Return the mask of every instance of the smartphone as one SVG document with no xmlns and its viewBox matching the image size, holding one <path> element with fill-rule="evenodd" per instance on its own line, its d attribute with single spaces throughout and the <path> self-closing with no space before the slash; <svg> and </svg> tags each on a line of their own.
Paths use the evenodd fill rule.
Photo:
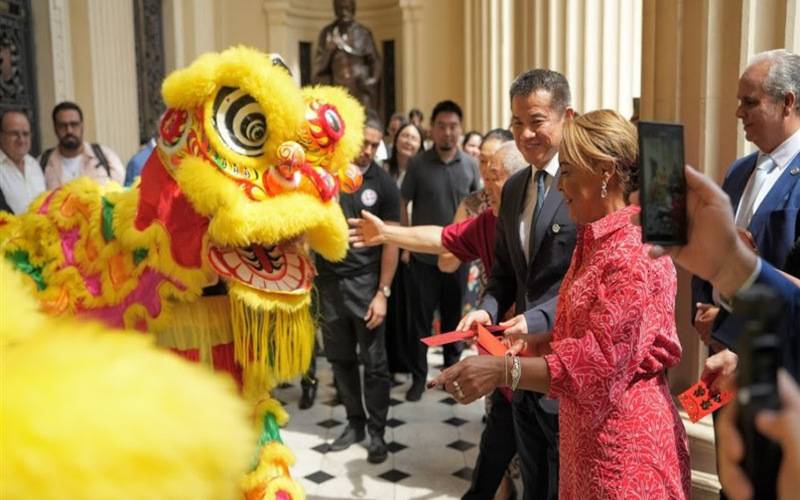
<svg viewBox="0 0 800 500">
<path fill-rule="evenodd" d="M 638 127 L 639 161 L 639 187 L 641 211 L 642 238 L 644 242 L 666 246 L 684 245 L 687 241 L 686 184 L 684 169 L 684 153 L 683 126 L 680 124 L 639 121 Z"/>
<path fill-rule="evenodd" d="M 756 415 L 764 409 L 777 410 L 781 407 L 778 392 L 777 372 L 783 358 L 784 350 L 778 328 L 784 312 L 784 305 L 772 288 L 757 284 L 733 298 L 733 317 L 743 327 L 737 348 L 738 359 L 737 376 L 737 425 L 745 450 L 741 464 L 744 472 L 750 479 L 754 492 L 753 498 L 777 498 L 777 475 L 781 465 L 782 453 L 779 445 L 756 430 L 755 423 Z"/>
</svg>

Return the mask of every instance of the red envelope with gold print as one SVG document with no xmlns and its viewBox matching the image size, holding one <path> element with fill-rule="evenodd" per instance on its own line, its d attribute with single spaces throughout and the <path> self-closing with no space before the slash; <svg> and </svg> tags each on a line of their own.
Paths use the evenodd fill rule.
<svg viewBox="0 0 800 500">
<path fill-rule="evenodd" d="M 725 405 L 734 397 L 735 393 L 731 391 L 722 391 L 710 390 L 706 384 L 705 381 L 701 380 L 679 395 L 678 399 L 686 411 L 692 423 L 694 423 Z"/>
</svg>

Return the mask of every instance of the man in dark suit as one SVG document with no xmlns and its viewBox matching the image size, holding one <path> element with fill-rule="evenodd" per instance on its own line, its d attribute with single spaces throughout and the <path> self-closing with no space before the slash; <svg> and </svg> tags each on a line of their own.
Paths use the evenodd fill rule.
<svg viewBox="0 0 800 500">
<path fill-rule="evenodd" d="M 510 88 L 512 116 L 511 129 L 518 148 L 531 166 L 512 176 L 503 187 L 500 211 L 496 227 L 495 262 L 481 307 L 463 318 L 458 329 L 467 329 L 475 322 L 486 324 L 498 322 L 513 304 L 518 315 L 501 324 L 507 327 L 506 333 L 545 333 L 553 328 L 557 296 L 561 281 L 569 266 L 576 238 L 576 229 L 562 196 L 556 188 L 559 174 L 558 152 L 564 120 L 572 116 L 569 85 L 564 76 L 554 71 L 535 69 L 518 76 Z M 518 452 L 521 460 L 525 499 L 542 498 L 557 499 L 558 471 L 558 404 L 539 393 L 518 390 L 514 393 L 512 402 Z"/>
<path fill-rule="evenodd" d="M 747 139 L 757 147 L 758 151 L 735 161 L 729 168 L 722 186 L 723 191 L 729 196 L 736 226 L 743 237 L 765 262 L 779 269 L 785 265 L 787 256 L 800 232 L 800 153 L 800 56 L 782 49 L 757 54 L 740 77 L 737 95 L 740 102 L 735 114 L 742 121 Z M 725 299 L 720 300 L 720 290 L 696 275 L 692 281 L 694 325 L 704 342 L 712 344 L 712 351 L 718 351 L 707 359 L 703 376 L 709 379 L 717 373 L 725 375 L 733 373 L 738 363 L 735 353 L 741 332 L 742 323 L 732 318 L 725 309 Z"/>
<path fill-rule="evenodd" d="M 736 115 L 743 123 L 747 139 L 758 147 L 759 151 L 733 162 L 721 187 L 730 197 L 737 227 L 751 240 L 751 244 L 761 258 L 779 269 L 783 268 L 788 254 L 800 232 L 800 130 L 800 56 L 781 49 L 756 55 L 740 78 L 738 96 L 740 102 Z M 709 334 L 724 347 L 735 349 L 739 335 L 739 326 L 724 310 L 718 315 L 712 285 L 696 276 L 692 283 L 695 326 L 706 342 Z"/>
</svg>

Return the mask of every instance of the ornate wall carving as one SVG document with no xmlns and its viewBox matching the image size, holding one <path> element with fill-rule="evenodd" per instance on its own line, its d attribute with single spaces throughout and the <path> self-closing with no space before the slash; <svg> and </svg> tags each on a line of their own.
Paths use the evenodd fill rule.
<svg viewBox="0 0 800 500">
<path fill-rule="evenodd" d="M 0 111 L 13 108 L 26 110 L 31 118 L 32 127 L 38 126 L 35 84 L 35 55 L 31 35 L 32 30 L 30 0 L 7 0 L 0 3 Z M 38 133 L 34 133 L 33 140 L 33 150 L 38 153 Z"/>
<path fill-rule="evenodd" d="M 160 92 L 161 84 L 165 76 L 164 45 L 162 23 L 162 0 L 134 0 L 134 7 L 136 54 L 137 87 L 139 118 L 139 140 L 142 144 L 155 134 L 158 119 L 164 108 Z"/>
</svg>

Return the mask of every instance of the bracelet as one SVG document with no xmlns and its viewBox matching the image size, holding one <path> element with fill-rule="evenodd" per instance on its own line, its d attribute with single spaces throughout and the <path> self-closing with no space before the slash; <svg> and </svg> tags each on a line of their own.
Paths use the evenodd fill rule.
<svg viewBox="0 0 800 500">
<path fill-rule="evenodd" d="M 521 377 L 521 364 L 519 359 L 517 356 L 513 356 L 512 361 L 512 367 L 511 371 L 512 379 L 511 389 L 516 391 Z"/>
<path fill-rule="evenodd" d="M 504 386 L 508 386 L 508 360 L 510 356 L 508 355 L 504 355 Z"/>
</svg>

